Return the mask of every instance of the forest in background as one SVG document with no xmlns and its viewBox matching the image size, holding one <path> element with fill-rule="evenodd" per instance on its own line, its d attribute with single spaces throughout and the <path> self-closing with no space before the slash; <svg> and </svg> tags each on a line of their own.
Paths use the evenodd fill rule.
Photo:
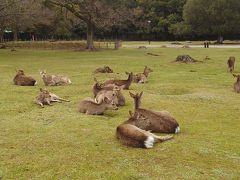
<svg viewBox="0 0 240 180">
<path fill-rule="evenodd" d="M 88 44 L 88 48 L 92 48 L 94 39 L 110 39 L 133 40 L 195 40 L 216 39 L 220 43 L 225 39 L 239 39 L 240 0 L 216 0 L 212 1 L 206 0 L 0 0 L 0 41 L 9 40 L 40 40 L 59 39 L 66 40 L 87 39 Z"/>
</svg>

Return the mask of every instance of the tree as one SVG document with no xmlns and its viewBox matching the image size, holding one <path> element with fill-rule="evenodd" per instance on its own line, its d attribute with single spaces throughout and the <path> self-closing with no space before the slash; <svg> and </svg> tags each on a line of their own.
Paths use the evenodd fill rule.
<svg viewBox="0 0 240 180">
<path fill-rule="evenodd" d="M 239 34 L 240 22 L 239 24 L 240 18 L 240 0 L 216 0 L 212 1 L 208 0 L 188 0 L 184 8 L 184 19 L 186 24 L 191 26 L 193 32 L 198 35 L 211 35 L 218 36 L 219 43 L 222 43 L 223 39 L 222 36 L 229 34 Z"/>
<path fill-rule="evenodd" d="M 109 0 L 46 0 L 45 3 L 47 5 L 53 5 L 61 7 L 66 9 L 69 11 L 80 20 L 82 21 L 86 24 L 87 28 L 87 49 L 94 49 L 94 45 L 93 41 L 94 37 L 94 33 L 96 29 L 104 29 L 108 28 L 117 23 L 125 17 L 126 17 L 125 11 L 119 7 L 119 1 Z"/>
</svg>

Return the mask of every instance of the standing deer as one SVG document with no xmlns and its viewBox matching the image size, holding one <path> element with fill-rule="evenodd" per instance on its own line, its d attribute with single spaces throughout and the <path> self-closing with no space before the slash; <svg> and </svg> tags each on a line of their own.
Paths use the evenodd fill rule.
<svg viewBox="0 0 240 180">
<path fill-rule="evenodd" d="M 40 71 L 40 74 L 42 78 L 45 85 L 46 86 L 57 86 L 70 84 L 72 83 L 70 79 L 67 77 L 59 75 L 47 75 L 46 70 L 42 70 L 44 71 Z"/>
<path fill-rule="evenodd" d="M 129 73 L 128 78 L 127 80 L 109 80 L 107 81 L 102 85 L 107 86 L 111 84 L 117 85 L 118 86 L 122 88 L 123 89 L 124 89 L 128 90 L 133 80 L 133 73 L 131 73 L 133 72 Z"/>
<path fill-rule="evenodd" d="M 152 148 L 155 143 L 161 142 L 169 140 L 173 138 L 173 136 L 158 136 L 150 132 L 143 129 L 142 128 L 142 127 L 138 125 L 146 122 L 144 121 L 147 121 L 147 118 L 136 111 L 133 115 L 130 110 L 130 115 L 129 119 L 117 127 L 116 132 L 117 137 L 123 145 L 134 147 L 143 148 Z"/>
<path fill-rule="evenodd" d="M 178 123 L 175 118 L 171 116 L 169 112 L 165 111 L 156 111 L 145 109 L 140 108 L 141 103 L 141 99 L 143 92 L 142 92 L 139 94 L 134 94 L 130 92 L 130 96 L 134 99 L 134 108 L 135 112 L 136 112 L 145 117 L 146 117 L 146 120 L 142 122 L 138 122 L 138 127 L 141 127 L 141 129 L 148 131 L 159 133 L 176 133 L 180 132 L 180 128 Z"/>
<path fill-rule="evenodd" d="M 37 81 L 31 77 L 30 76 L 26 76 L 23 70 L 16 70 L 16 74 L 13 80 L 13 81 L 15 85 L 24 86 L 33 86 L 37 84 Z"/>
<path fill-rule="evenodd" d="M 92 100 L 88 100 L 86 99 L 80 102 L 78 110 L 79 112 L 84 113 L 90 115 L 103 115 L 104 113 L 107 109 L 118 110 L 118 108 L 114 102 L 109 100 L 110 99 L 104 98 L 101 102 L 97 103 Z"/>
<path fill-rule="evenodd" d="M 228 66 L 228 72 L 232 72 L 231 73 L 234 71 L 235 67 L 235 57 L 230 57 L 227 62 Z"/>
<path fill-rule="evenodd" d="M 234 90 L 236 93 L 240 93 L 240 75 L 237 75 L 233 74 L 233 76 L 237 78 L 237 80 L 234 84 Z"/>
</svg>

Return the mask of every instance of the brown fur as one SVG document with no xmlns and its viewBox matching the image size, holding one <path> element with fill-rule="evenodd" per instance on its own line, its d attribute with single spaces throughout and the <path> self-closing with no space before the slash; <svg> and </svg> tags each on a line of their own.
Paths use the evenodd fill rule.
<svg viewBox="0 0 240 180">
<path fill-rule="evenodd" d="M 125 104 L 125 99 L 120 89 L 116 89 L 118 90 L 102 90 L 97 94 L 96 98 L 96 102 L 100 102 L 106 97 L 111 100 L 118 106 L 124 106 Z"/>
<path fill-rule="evenodd" d="M 144 122 L 138 122 L 139 124 L 138 126 L 142 128 L 144 130 L 159 133 L 174 133 L 178 132 L 179 126 L 179 125 L 175 118 L 170 115 L 171 114 L 165 111 L 156 111 L 145 109 L 140 108 L 141 103 L 141 99 L 143 92 L 139 93 L 141 94 L 134 94 L 130 93 L 130 95 L 134 100 L 134 106 L 135 112 L 136 112 L 146 117 L 146 121 Z"/>
<path fill-rule="evenodd" d="M 96 97 L 99 92 L 104 90 L 109 91 L 117 90 L 121 88 L 113 84 L 109 84 L 106 86 L 105 86 L 102 84 L 98 82 L 96 78 L 94 78 L 95 83 L 92 89 L 93 91 L 94 97 Z"/>
<path fill-rule="evenodd" d="M 47 75 L 46 71 L 44 70 L 45 71 L 40 71 L 40 74 L 42 78 L 45 85 L 46 86 L 57 86 L 71 84 L 71 80 L 67 77 L 59 75 Z"/>
<path fill-rule="evenodd" d="M 109 100 L 109 99 L 106 98 L 101 102 L 99 104 L 90 100 L 84 100 L 80 102 L 78 110 L 79 112 L 93 115 L 103 115 L 106 110 L 109 109 L 117 110 L 118 109 L 115 103 L 114 102 Z"/>
<path fill-rule="evenodd" d="M 143 148 L 152 148 L 154 144 L 155 143 L 162 142 L 173 138 L 173 136 L 157 136 L 154 134 L 144 130 L 140 128 L 136 125 L 136 121 L 145 121 L 146 119 L 145 117 L 136 112 L 133 115 L 130 111 L 130 115 L 129 119 L 122 124 L 117 127 L 116 132 L 117 137 L 123 145 L 134 147 Z M 151 137 L 153 141 L 152 142 L 150 145 L 148 142 L 147 143 L 149 137 Z"/>
<path fill-rule="evenodd" d="M 37 81 L 31 77 L 29 76 L 27 76 L 25 75 L 23 70 L 18 70 L 16 71 L 16 75 L 13 80 L 13 81 L 15 85 L 24 86 L 32 86 L 36 85 L 36 83 Z"/>
<path fill-rule="evenodd" d="M 133 80 L 133 74 L 131 71 L 131 74 L 130 72 L 127 80 L 109 80 L 104 83 L 104 86 L 108 86 L 106 85 L 112 84 L 116 85 L 122 88 L 123 89 L 129 89 L 130 86 Z"/>
<path fill-rule="evenodd" d="M 234 90 L 236 93 L 240 93 L 240 75 L 237 75 L 233 74 L 233 76 L 237 78 L 237 80 L 234 84 Z"/>
<path fill-rule="evenodd" d="M 105 66 L 103 67 L 98 68 L 93 72 L 96 73 L 113 73 L 113 71 L 109 66 Z"/>
<path fill-rule="evenodd" d="M 228 72 L 232 72 L 231 73 L 234 71 L 235 67 L 235 57 L 230 57 L 227 62 L 228 66 Z"/>
<path fill-rule="evenodd" d="M 39 105 L 43 108 L 44 108 L 44 105 L 52 105 L 51 102 L 51 97 L 49 91 L 46 89 L 44 89 L 40 88 L 40 94 L 35 98 L 34 102 Z"/>
<path fill-rule="evenodd" d="M 150 73 L 154 71 L 153 70 L 146 66 L 145 65 L 143 73 L 139 73 L 133 76 L 133 82 L 138 83 L 146 83 L 147 81 L 147 79 Z"/>
</svg>

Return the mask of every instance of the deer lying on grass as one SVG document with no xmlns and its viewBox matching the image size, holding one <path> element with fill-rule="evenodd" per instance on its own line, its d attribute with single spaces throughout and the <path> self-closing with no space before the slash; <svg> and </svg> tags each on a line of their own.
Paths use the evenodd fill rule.
<svg viewBox="0 0 240 180">
<path fill-rule="evenodd" d="M 105 86 L 112 85 L 112 84 L 118 86 L 122 89 L 124 89 L 128 90 L 133 80 L 133 74 L 132 72 L 127 74 L 130 74 L 128 75 L 128 79 L 126 80 L 110 80 L 106 81 L 103 85 Z"/>
<path fill-rule="evenodd" d="M 40 71 L 40 74 L 42 78 L 45 85 L 46 86 L 57 86 L 70 84 L 72 83 L 70 79 L 67 77 L 59 75 L 47 75 L 46 70 L 42 70 L 44 71 Z"/>
<path fill-rule="evenodd" d="M 136 112 L 140 114 L 147 118 L 146 119 L 145 121 L 139 121 L 137 126 L 144 130 L 159 133 L 176 133 L 180 132 L 180 128 L 178 123 L 175 118 L 171 116 L 169 112 L 165 111 L 156 111 L 145 109 L 140 108 L 141 100 L 141 99 L 143 92 L 142 92 L 139 94 L 134 94 L 130 92 L 130 95 L 134 100 L 135 113 Z"/>
<path fill-rule="evenodd" d="M 45 87 L 44 89 L 40 88 L 40 94 L 35 98 L 34 102 L 37 104 L 38 104 L 42 107 L 44 107 L 44 105 L 52 105 L 51 102 L 57 102 L 61 103 L 62 101 L 69 102 L 71 101 L 62 98 L 53 93 L 50 93 Z"/>
<path fill-rule="evenodd" d="M 234 71 L 235 65 L 235 57 L 230 57 L 227 62 L 228 66 L 228 72 L 232 72 L 231 73 Z"/>
<path fill-rule="evenodd" d="M 136 111 L 133 115 L 130 110 L 130 115 L 129 119 L 117 127 L 116 132 L 117 137 L 123 145 L 134 147 L 143 148 L 152 148 L 155 143 L 161 142 L 169 140 L 173 138 L 173 136 L 158 136 L 152 133 L 141 128 L 142 127 L 138 125 L 146 122 L 145 121 L 148 119 L 146 117 L 137 112 Z"/>
<path fill-rule="evenodd" d="M 23 70 L 16 70 L 16 74 L 13 80 L 13 81 L 15 85 L 24 86 L 33 86 L 37 84 L 37 81 L 31 77 L 30 76 L 26 76 Z"/>
<path fill-rule="evenodd" d="M 49 91 L 46 89 L 44 89 L 40 88 L 40 94 L 35 98 L 34 102 L 39 105 L 43 108 L 44 108 L 44 105 L 52 105 L 51 102 L 51 97 Z"/>
<path fill-rule="evenodd" d="M 153 70 L 146 66 L 145 67 L 143 73 L 139 73 L 135 75 L 133 75 L 133 82 L 138 83 L 146 83 L 147 81 L 147 79 L 150 73 L 154 71 Z"/>
<path fill-rule="evenodd" d="M 113 73 L 113 71 L 109 66 L 105 66 L 103 67 L 98 68 L 93 72 L 96 73 Z"/>
<path fill-rule="evenodd" d="M 240 75 L 237 75 L 233 74 L 233 76 L 237 78 L 237 80 L 234 84 L 234 91 L 238 93 L 240 93 Z"/>
<path fill-rule="evenodd" d="M 86 99 L 80 102 L 78 110 L 79 112 L 84 113 L 90 115 L 103 115 L 104 113 L 107 109 L 118 110 L 118 108 L 114 102 L 109 100 L 110 99 L 104 98 L 101 102 L 97 103 L 93 101 L 95 100 L 88 100 Z"/>
<path fill-rule="evenodd" d="M 93 91 L 94 97 L 96 97 L 99 92 L 104 90 L 109 91 L 118 90 L 121 88 L 119 87 L 118 86 L 113 84 L 109 84 L 105 86 L 102 83 L 98 82 L 96 78 L 94 78 L 95 84 L 94 84 L 92 89 Z"/>
</svg>

